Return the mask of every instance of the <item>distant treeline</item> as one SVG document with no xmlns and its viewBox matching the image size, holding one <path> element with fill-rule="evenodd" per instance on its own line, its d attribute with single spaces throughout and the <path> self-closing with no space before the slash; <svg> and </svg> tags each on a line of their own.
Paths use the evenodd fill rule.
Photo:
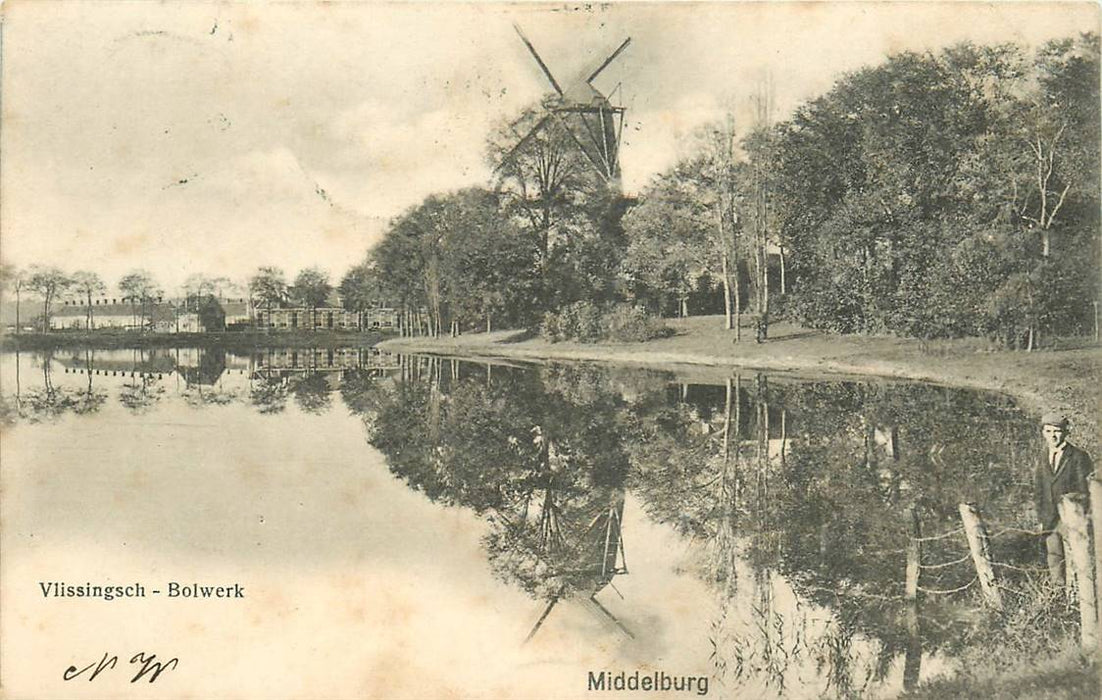
<svg viewBox="0 0 1102 700">
<path fill-rule="evenodd" d="M 749 310 L 764 322 L 779 314 L 808 326 L 850 333 L 894 333 L 919 337 L 987 336 L 1013 347 L 1035 347 L 1042 336 L 1090 331 L 1095 323 L 1099 260 L 1099 39 L 1094 34 L 1050 42 L 1034 52 L 1012 44 L 989 46 L 961 44 L 935 54 L 901 53 L 879 65 L 842 76 L 828 93 L 800 105 L 788 121 L 772 122 L 772 85 L 763 81 L 753 99 L 755 118 L 746 126 L 730 117 L 700 132 L 689 155 L 654 179 L 636 200 L 622 197 L 617 186 L 601 180 L 566 128 L 536 106 L 489 136 L 488 156 L 497 174 L 492 187 L 431 196 L 392 222 L 383 240 L 340 285 L 344 298 L 387 299 L 430 335 L 476 327 L 555 325 L 568 307 L 572 317 L 614 312 L 617 303 L 646 308 L 653 314 L 726 311 L 728 327 L 738 332 L 737 314 Z M 545 126 L 521 139 L 537 122 Z"/>
</svg>

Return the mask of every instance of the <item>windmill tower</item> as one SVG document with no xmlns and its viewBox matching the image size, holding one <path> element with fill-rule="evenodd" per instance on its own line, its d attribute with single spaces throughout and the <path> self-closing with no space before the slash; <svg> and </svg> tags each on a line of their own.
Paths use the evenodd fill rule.
<svg viewBox="0 0 1102 700">
<path fill-rule="evenodd" d="M 625 108 L 615 104 L 593 85 L 593 81 L 625 50 L 632 39 L 627 39 L 591 72 L 582 74 L 570 82 L 563 84 L 557 80 L 531 42 L 517 25 L 513 25 L 515 30 L 548 80 L 554 92 L 543 103 L 546 112 L 529 132 L 521 137 L 503 160 L 508 160 L 524 148 L 529 141 L 552 122 L 560 124 L 603 181 L 611 188 L 618 191 L 620 187 L 620 172 L 619 155 Z"/>
</svg>

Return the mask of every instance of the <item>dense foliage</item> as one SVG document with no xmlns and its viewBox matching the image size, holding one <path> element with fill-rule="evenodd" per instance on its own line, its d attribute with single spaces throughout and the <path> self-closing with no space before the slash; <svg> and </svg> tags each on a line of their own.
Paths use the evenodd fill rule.
<svg viewBox="0 0 1102 700">
<path fill-rule="evenodd" d="M 784 244 L 796 283 L 785 306 L 796 319 L 814 326 L 846 332 L 891 331 L 919 337 L 989 335 L 1016 344 L 1033 331 L 1077 332 L 1089 323 L 1097 293 L 1099 142 L 1098 37 L 1050 42 L 1031 59 L 1018 46 L 958 46 L 937 55 L 900 54 L 881 65 L 846 76 L 829 93 L 799 108 L 792 120 L 776 127 L 776 196 L 780 241 Z"/>
<path fill-rule="evenodd" d="M 800 105 L 786 122 L 771 123 L 769 94 L 754 95 L 759 117 L 740 135 L 729 117 L 699 132 L 689 153 L 632 200 L 596 176 L 563 129 L 550 125 L 520 138 L 540 116 L 536 107 L 489 136 L 488 155 L 497 173 L 494 187 L 432 196 L 393 221 L 382 242 L 341 282 L 343 296 L 397 306 L 406 312 L 404 327 L 428 334 L 499 325 L 542 327 L 547 337 L 593 340 L 604 336 L 602 311 L 619 302 L 664 314 L 724 313 L 737 337 L 740 312 L 754 312 L 764 336 L 771 313 L 813 327 L 848 333 L 892 333 L 917 337 L 987 336 L 1013 347 L 1036 347 L 1043 336 L 1091 331 L 1098 297 L 1099 225 L 1099 44 L 1097 34 L 1050 42 L 1032 53 L 1017 45 L 958 45 L 936 54 L 903 53 L 839 79 L 828 93 Z"/>
<path fill-rule="evenodd" d="M 568 305 L 557 311 L 546 312 L 539 328 L 541 337 L 551 342 L 572 341 L 591 343 L 602 341 L 623 342 L 640 342 L 667 336 L 672 332 L 663 322 L 638 305 L 620 304 L 613 305 L 603 310 L 591 302 L 581 301 Z"/>
</svg>

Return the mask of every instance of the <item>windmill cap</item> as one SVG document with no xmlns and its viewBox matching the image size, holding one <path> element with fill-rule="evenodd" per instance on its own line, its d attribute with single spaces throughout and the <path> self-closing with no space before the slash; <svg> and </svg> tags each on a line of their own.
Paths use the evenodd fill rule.
<svg viewBox="0 0 1102 700">
<path fill-rule="evenodd" d="M 1042 426 L 1055 426 L 1067 430 L 1069 422 L 1066 416 L 1060 413 L 1054 412 L 1050 412 L 1043 415 L 1041 419 Z"/>
</svg>

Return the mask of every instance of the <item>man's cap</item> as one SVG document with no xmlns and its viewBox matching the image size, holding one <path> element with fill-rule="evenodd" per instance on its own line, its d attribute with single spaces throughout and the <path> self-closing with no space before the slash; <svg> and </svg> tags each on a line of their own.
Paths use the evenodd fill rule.
<svg viewBox="0 0 1102 700">
<path fill-rule="evenodd" d="M 1054 426 L 1062 429 L 1067 430 L 1069 422 L 1066 416 L 1060 413 L 1054 412 L 1050 412 L 1043 415 L 1041 419 L 1042 426 Z"/>
</svg>

